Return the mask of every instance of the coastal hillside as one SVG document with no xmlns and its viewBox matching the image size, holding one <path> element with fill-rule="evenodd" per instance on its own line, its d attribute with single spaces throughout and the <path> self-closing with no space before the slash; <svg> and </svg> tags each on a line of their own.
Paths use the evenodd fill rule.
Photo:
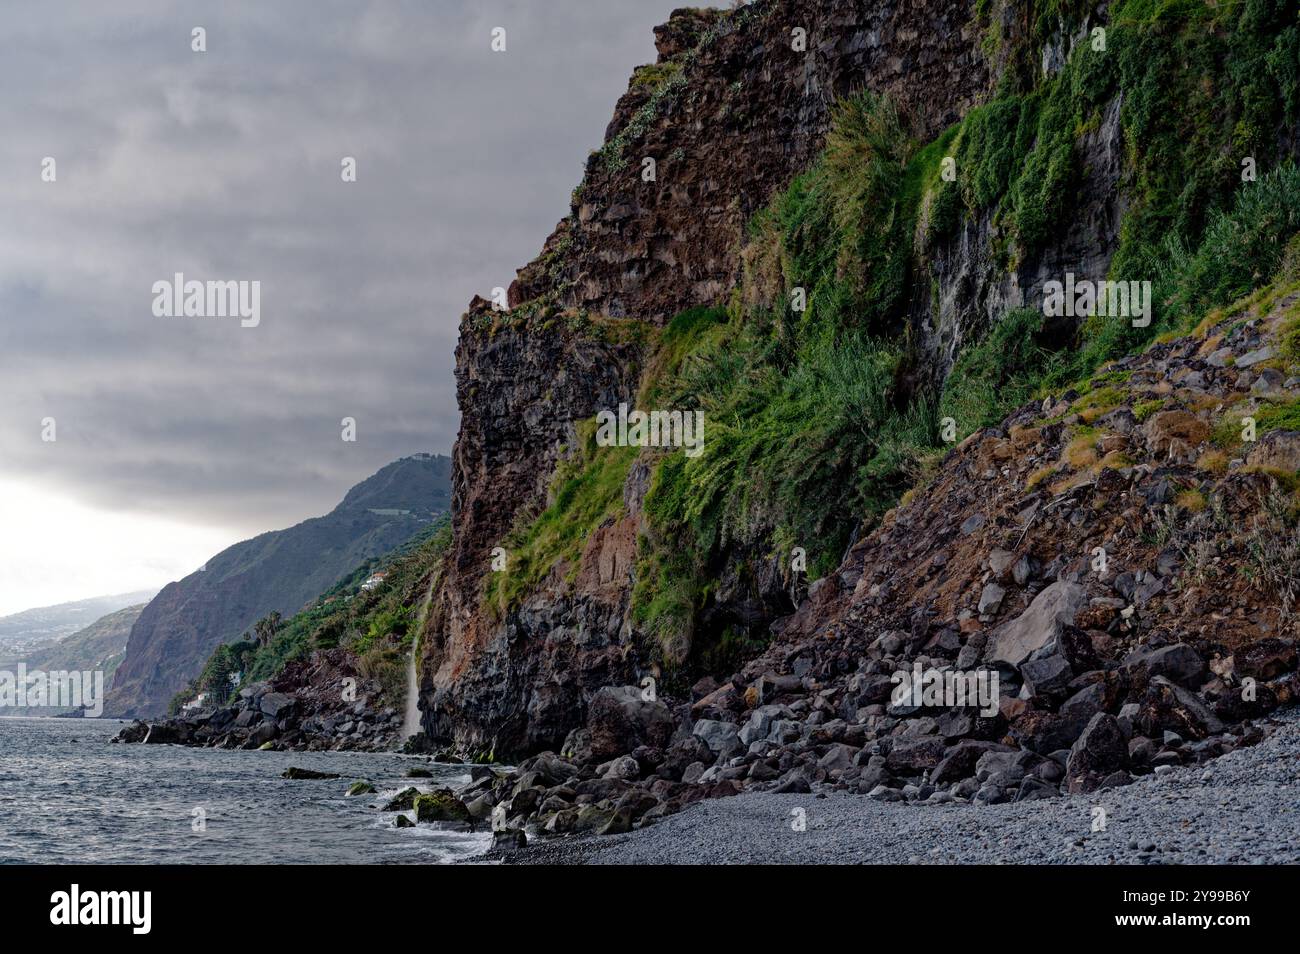
<svg viewBox="0 0 1300 954">
<path fill-rule="evenodd" d="M 202 569 L 164 588 L 143 611 L 132 629 L 125 656 L 109 693 L 106 714 L 117 717 L 164 715 L 172 698 L 197 676 L 216 647 L 235 641 L 272 612 L 287 619 L 369 559 L 385 555 L 427 529 L 449 506 L 449 460 L 445 457 L 423 454 L 396 460 L 350 490 L 341 503 L 328 514 L 239 543 L 210 559 Z"/>
<path fill-rule="evenodd" d="M 136 604 L 147 603 L 154 595 L 153 590 L 133 593 L 101 597 L 27 610 L 0 618 L 0 663 L 17 662 L 27 654 L 46 649 L 90 626 L 103 617 Z"/>
<path fill-rule="evenodd" d="M 424 618 L 450 538 L 448 517 L 442 516 L 403 545 L 382 557 L 369 559 L 290 619 L 269 616 L 254 625 L 255 636 L 219 645 L 169 707 L 176 717 L 163 722 L 136 721 L 121 731 L 118 741 L 183 744 L 223 748 L 384 751 L 398 747 L 418 731 L 415 688 L 415 638 Z"/>
<path fill-rule="evenodd" d="M 64 637 L 51 646 L 29 652 L 20 658 L 29 672 L 40 671 L 48 673 L 80 671 L 102 672 L 105 688 L 111 687 L 114 675 L 123 658 L 131 629 L 146 605 L 142 602 L 108 614 L 83 629 Z M 55 714 L 52 710 L 45 708 L 14 707 L 6 710 L 6 714 L 19 715 L 46 716 Z"/>
<path fill-rule="evenodd" d="M 690 700 L 694 687 L 730 685 L 753 708 L 747 667 L 814 612 L 858 590 L 857 573 L 904 599 L 896 612 L 924 616 L 906 658 L 932 653 L 931 638 L 942 637 L 953 653 L 1036 595 L 1028 587 L 1084 585 L 1070 577 L 1087 551 L 1054 548 L 1052 517 L 1100 533 L 1088 509 L 1054 500 L 1120 480 L 1125 496 L 1105 500 L 1167 542 L 1166 505 L 1214 519 L 1219 484 L 1148 491 L 1137 468 L 1166 466 L 1171 443 L 1179 454 L 1208 452 L 1201 424 L 1223 443 L 1202 467 L 1235 488 L 1250 467 L 1250 486 L 1230 509 L 1260 493 L 1284 537 L 1292 523 L 1285 452 L 1275 468 L 1229 443 L 1224 414 L 1242 396 L 1271 401 L 1255 439 L 1290 428 L 1286 251 L 1297 229 L 1300 25 L 1292 4 L 1277 2 L 761 0 L 729 11 L 679 9 L 656 33 L 658 60 L 636 70 L 571 199 L 571 211 L 511 287 L 506 310 L 480 300 L 470 303 L 456 353 L 461 425 L 453 455 L 453 540 L 422 636 L 421 712 L 425 733 L 467 756 L 519 757 L 563 749 L 583 730 L 602 691 L 651 681 L 666 700 Z M 979 510 L 985 549 L 942 573 L 947 522 L 916 523 L 905 544 L 912 557 L 940 560 L 945 608 L 856 561 L 902 500 L 957 515 L 977 490 L 995 490 L 1020 507 L 1011 540 L 1003 511 Z M 642 439 L 601 440 L 600 417 L 624 408 L 703 415 L 702 442 L 695 452 Z M 1179 397 L 1179 381 L 1146 348 L 1176 339 L 1191 385 L 1212 391 Z M 1254 639 L 1289 639 L 1282 616 L 1246 612 Z M 1254 598 L 1287 605 L 1255 566 L 1235 563 Z M 1170 639 L 1199 629 L 1195 602 L 1171 604 Z M 1271 286 L 1278 298 L 1255 303 L 1224 327 L 1218 311 Z M 992 453 L 987 427 L 1004 442 L 983 471 L 953 476 L 975 453 Z M 1126 586 L 1158 567 L 1111 557 Z M 1209 353 L 1187 334 L 1204 321 L 1221 339 Z M 1086 598 L 1129 601 L 1156 586 L 1146 575 L 1129 592 Z M 848 651 L 833 664 L 850 673 L 866 658 Z M 1201 369 L 1197 362 L 1233 362 L 1234 375 Z M 1012 554 L 984 581 L 993 549 Z M 1015 591 L 1001 579 L 1024 562 Z M 1257 335 L 1271 351 L 1236 346 Z"/>
</svg>

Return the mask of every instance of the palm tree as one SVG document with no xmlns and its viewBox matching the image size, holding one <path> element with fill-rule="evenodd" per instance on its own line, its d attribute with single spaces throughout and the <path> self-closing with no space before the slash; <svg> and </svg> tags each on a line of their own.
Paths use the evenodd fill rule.
<svg viewBox="0 0 1300 954">
<path fill-rule="evenodd" d="M 282 617 L 278 611 L 273 611 L 265 617 L 254 624 L 254 630 L 259 646 L 268 646 L 271 640 L 282 626 Z"/>
</svg>

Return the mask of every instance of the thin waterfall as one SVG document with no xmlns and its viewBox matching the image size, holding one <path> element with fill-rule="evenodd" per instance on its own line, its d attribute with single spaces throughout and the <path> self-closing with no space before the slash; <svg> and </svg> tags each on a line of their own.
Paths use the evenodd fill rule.
<svg viewBox="0 0 1300 954">
<path fill-rule="evenodd" d="M 402 733 L 402 738 L 408 738 L 416 734 L 420 731 L 418 700 L 418 668 L 417 664 L 419 648 L 419 634 L 417 629 L 408 661 L 407 668 L 407 690 L 405 710 Z"/>
</svg>

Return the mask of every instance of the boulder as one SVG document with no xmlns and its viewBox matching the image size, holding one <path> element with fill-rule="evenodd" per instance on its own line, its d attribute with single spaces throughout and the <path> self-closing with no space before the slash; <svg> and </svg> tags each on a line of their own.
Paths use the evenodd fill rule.
<svg viewBox="0 0 1300 954">
<path fill-rule="evenodd" d="M 760 704 L 766 704 L 778 696 L 785 694 L 797 694 L 803 692 L 802 681 L 795 675 L 779 675 L 772 673 L 766 673 L 757 680 L 755 686 Z"/>
<path fill-rule="evenodd" d="M 640 776 L 640 766 L 636 759 L 629 756 L 620 756 L 606 765 L 601 777 L 630 780 L 634 780 Z"/>
<path fill-rule="evenodd" d="M 1265 361 L 1273 359 L 1276 353 L 1275 349 L 1270 345 L 1264 345 L 1237 357 L 1234 363 L 1237 368 L 1248 368 Z"/>
<path fill-rule="evenodd" d="M 1029 699 L 1036 699 L 1043 697 L 1059 697 L 1065 693 L 1073 677 L 1073 672 L 1065 656 L 1059 653 L 1040 658 L 1028 660 L 1019 667 Z"/>
<path fill-rule="evenodd" d="M 1006 595 L 1005 589 L 996 583 L 990 582 L 984 586 L 978 602 L 977 609 L 981 615 L 990 614 L 996 614 L 1000 608 Z"/>
<path fill-rule="evenodd" d="M 629 811 L 617 809 L 610 813 L 605 821 L 595 829 L 598 835 L 605 835 L 622 834 L 631 830 L 634 821 Z"/>
<path fill-rule="evenodd" d="M 1166 730 L 1174 731 L 1184 738 L 1199 740 L 1210 734 L 1217 734 L 1225 730 L 1225 725 L 1198 694 L 1182 687 L 1161 676 L 1156 676 L 1151 679 L 1137 715 L 1133 722 L 1134 729 L 1144 736 L 1159 736 Z"/>
<path fill-rule="evenodd" d="M 466 823 L 472 820 L 472 816 L 465 805 L 448 789 L 441 789 L 428 793 L 416 795 L 413 805 L 417 822 L 455 822 Z"/>
<path fill-rule="evenodd" d="M 811 793 L 811 780 L 809 770 L 804 766 L 796 766 L 788 771 L 779 780 L 773 789 L 774 793 Z"/>
<path fill-rule="evenodd" d="M 149 723 L 145 734 L 141 741 L 146 744 L 164 744 L 175 743 L 179 741 L 179 735 L 175 725 L 165 722 Z"/>
<path fill-rule="evenodd" d="M 778 719 L 773 722 L 768 735 L 768 740 L 777 744 L 788 744 L 799 740 L 802 735 L 802 724 L 792 719 Z"/>
<path fill-rule="evenodd" d="M 382 811 L 389 812 L 398 812 L 411 810 L 414 804 L 414 800 L 420 793 L 413 787 L 409 787 L 402 790 L 385 804 Z"/>
<path fill-rule="evenodd" d="M 1060 793 L 1056 786 L 1042 779 L 1027 775 L 1021 782 L 1014 799 L 1017 802 L 1059 797 Z"/>
<path fill-rule="evenodd" d="M 128 725 L 123 727 L 118 734 L 112 741 L 116 742 L 131 743 L 141 743 L 148 734 L 148 726 L 143 722 L 139 720 L 135 720 Z"/>
<path fill-rule="evenodd" d="M 1266 638 L 1257 641 L 1234 655 L 1235 671 L 1241 675 L 1261 680 L 1271 680 L 1296 669 L 1297 653 L 1295 644 L 1289 641 L 1276 638 Z"/>
<path fill-rule="evenodd" d="M 756 741 L 767 738 L 772 723 L 775 719 L 790 715 L 788 707 L 776 705 L 765 705 L 754 709 L 750 714 L 749 718 L 739 731 L 739 738 L 742 744 L 747 747 Z"/>
<path fill-rule="evenodd" d="M 990 551 L 988 558 L 989 567 L 995 578 L 1002 582 L 1007 582 L 1011 576 L 1011 569 L 1017 558 L 1014 553 L 1000 548 L 996 548 Z"/>
<path fill-rule="evenodd" d="M 886 765 L 892 772 L 907 774 L 920 774 L 923 770 L 936 768 L 945 755 L 947 748 L 943 739 L 936 737 L 926 737 L 918 739 L 900 742 L 893 745 L 886 757 Z"/>
<path fill-rule="evenodd" d="M 1148 450 L 1155 457 L 1181 457 L 1209 438 L 1210 426 L 1194 414 L 1184 410 L 1166 410 L 1153 415 L 1144 423 L 1143 432 Z"/>
<path fill-rule="evenodd" d="M 683 733 L 674 739 L 667 749 L 659 772 L 666 773 L 670 778 L 693 781 L 697 779 L 685 779 L 684 776 L 695 763 L 701 764 L 701 773 L 715 758 L 706 744 L 695 735 Z"/>
<path fill-rule="evenodd" d="M 932 783 L 937 786 L 947 785 L 971 776 L 975 773 L 977 762 L 988 752 L 1011 752 L 1008 747 L 994 742 L 975 740 L 963 740 L 951 749 L 947 753 L 937 765 L 931 777 Z"/>
<path fill-rule="evenodd" d="M 262 713 L 273 719 L 277 720 L 287 715 L 294 705 L 294 698 L 284 693 L 276 692 L 268 692 L 262 696 L 258 702 L 258 707 Z"/>
<path fill-rule="evenodd" d="M 1290 430 L 1277 430 L 1264 435 L 1249 452 L 1246 459 L 1249 465 L 1274 470 L 1278 470 L 1293 474 L 1300 469 L 1300 431 Z"/>
<path fill-rule="evenodd" d="M 323 772 L 297 767 L 289 767 L 283 772 L 281 777 L 286 779 L 301 780 L 312 780 L 337 779 L 341 777 L 338 773 L 333 773 Z"/>
<path fill-rule="evenodd" d="M 593 759 L 600 763 L 630 752 L 642 744 L 667 748 L 676 727 L 676 722 L 665 703 L 643 699 L 642 690 L 636 686 L 605 687 L 596 693 L 589 707 L 587 725 L 590 736 L 590 752 Z"/>
<path fill-rule="evenodd" d="M 623 814 L 635 821 L 659 804 L 659 799 L 645 791 L 641 789 L 632 789 L 622 795 L 615 806 L 615 815 Z"/>
<path fill-rule="evenodd" d="M 1139 647 L 1127 656 L 1122 665 L 1123 670 L 1131 672 L 1144 671 L 1151 676 L 1161 676 L 1189 688 L 1196 688 L 1203 681 L 1206 671 L 1206 664 L 1199 654 L 1188 645 L 1180 643 L 1157 648 Z"/>
<path fill-rule="evenodd" d="M 1081 730 L 1095 714 L 1104 710 L 1106 703 L 1106 686 L 1101 682 L 1096 682 L 1081 689 L 1069 697 L 1061 706 L 1059 710 L 1060 715 L 1078 722 Z"/>
<path fill-rule="evenodd" d="M 853 765 L 853 759 L 859 749 L 842 743 L 837 743 L 831 745 L 818 761 L 818 764 L 829 772 L 837 771 L 841 772 Z"/>
<path fill-rule="evenodd" d="M 1059 580 L 1046 587 L 1020 616 L 999 628 L 987 651 L 987 658 L 993 662 L 1004 662 L 1017 667 L 1059 634 L 1061 626 L 1072 623 L 1075 614 L 1087 603 L 1087 591 L 1082 585 Z"/>
<path fill-rule="evenodd" d="M 573 831 L 595 831 L 604 827 L 613 815 L 612 809 L 601 808 L 594 804 L 586 804 L 577 809 L 577 813 L 573 821 Z"/>
<path fill-rule="evenodd" d="M 503 829 L 494 832 L 489 852 L 497 853 L 525 848 L 528 841 L 524 831 L 516 829 Z"/>
<path fill-rule="evenodd" d="M 1034 751 L 1047 752 L 1069 747 L 1076 741 L 1086 724 L 1070 714 L 1054 713 L 1039 709 L 1029 708 L 1012 720 L 1010 725 L 1012 738 L 1020 744 Z"/>
<path fill-rule="evenodd" d="M 472 819 L 478 821 L 483 820 L 489 817 L 494 806 L 491 796 L 485 794 L 466 802 L 466 809 Z"/>
<path fill-rule="evenodd" d="M 884 704 L 890 699 L 895 683 L 889 675 L 881 674 L 855 673 L 849 680 L 846 692 L 847 704 L 855 711 L 859 708 L 875 704 Z"/>
<path fill-rule="evenodd" d="M 1072 746 L 1066 767 L 1066 776 L 1069 792 L 1074 793 L 1092 792 L 1100 787 L 1103 780 L 1125 764 L 1128 752 L 1126 738 L 1116 719 L 1107 713 L 1096 713 L 1088 723 L 1083 732 Z"/>
<path fill-rule="evenodd" d="M 736 725 L 732 723 L 717 720 L 701 719 L 696 722 L 691 732 L 703 741 L 714 755 L 725 758 L 737 753 L 745 748 L 741 743 Z"/>
<path fill-rule="evenodd" d="M 245 700 L 255 700 L 270 691 L 270 684 L 266 681 L 259 681 L 248 683 L 241 687 L 238 693 L 239 698 Z"/>
</svg>

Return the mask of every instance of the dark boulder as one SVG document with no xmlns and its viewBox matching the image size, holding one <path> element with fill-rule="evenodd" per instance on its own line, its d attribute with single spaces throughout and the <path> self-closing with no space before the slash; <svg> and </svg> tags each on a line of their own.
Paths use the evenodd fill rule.
<svg viewBox="0 0 1300 954">
<path fill-rule="evenodd" d="M 1102 781 L 1124 765 L 1127 759 L 1127 743 L 1123 732 L 1116 718 L 1106 713 L 1097 713 L 1089 722 L 1071 749 L 1066 768 L 1068 789 L 1072 793 L 1091 792 L 1100 787 Z"/>
<path fill-rule="evenodd" d="M 314 770 L 291 766 L 284 771 L 281 777 L 285 779 L 300 780 L 313 780 L 336 779 L 342 777 L 336 773 L 321 772 Z"/>
<path fill-rule="evenodd" d="M 587 727 L 590 737 L 590 754 L 592 759 L 602 762 L 630 752 L 642 745 L 667 747 L 678 725 L 667 706 L 661 702 L 644 699 L 640 688 L 633 686 L 603 688 L 595 694 L 589 708 Z"/>
<path fill-rule="evenodd" d="M 931 777 L 932 783 L 937 786 L 947 785 L 974 775 L 976 764 L 982 755 L 991 751 L 1011 751 L 1008 747 L 997 743 L 977 740 L 963 740 L 951 749 L 937 765 Z"/>
<path fill-rule="evenodd" d="M 1297 652 L 1295 644 L 1289 641 L 1275 638 L 1265 638 L 1234 654 L 1235 671 L 1240 675 L 1254 678 L 1258 680 L 1271 680 L 1296 669 L 1297 661 Z"/>
<path fill-rule="evenodd" d="M 1203 699 L 1196 693 L 1182 687 L 1161 676 L 1151 678 L 1133 726 L 1140 734 L 1155 737 L 1167 730 L 1175 732 L 1183 738 L 1198 740 L 1225 730 L 1224 724 Z"/>
<path fill-rule="evenodd" d="M 1183 686 L 1194 689 L 1200 685 L 1204 678 L 1206 670 L 1205 662 L 1197 652 L 1188 645 L 1180 643 L 1156 648 L 1142 647 L 1130 654 L 1124 661 L 1122 667 L 1127 672 L 1145 671 L 1149 676 L 1162 676 Z"/>
</svg>

